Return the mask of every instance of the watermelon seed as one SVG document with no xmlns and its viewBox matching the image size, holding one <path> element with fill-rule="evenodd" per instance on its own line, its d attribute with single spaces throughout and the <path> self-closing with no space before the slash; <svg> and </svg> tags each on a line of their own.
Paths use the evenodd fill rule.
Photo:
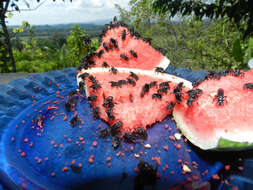
<svg viewBox="0 0 253 190">
<path fill-rule="evenodd" d="M 138 57 L 136 52 L 132 50 L 130 50 L 131 55 L 136 58 Z"/>
<path fill-rule="evenodd" d="M 129 59 L 126 55 L 122 54 L 120 54 L 120 57 L 126 61 L 130 60 Z"/>
</svg>

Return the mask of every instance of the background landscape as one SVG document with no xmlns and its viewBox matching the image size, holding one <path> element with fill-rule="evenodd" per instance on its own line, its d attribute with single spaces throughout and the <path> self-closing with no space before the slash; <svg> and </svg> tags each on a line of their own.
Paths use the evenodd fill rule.
<svg viewBox="0 0 253 190">
<path fill-rule="evenodd" d="M 185 67 L 197 70 L 203 70 L 233 68 L 247 69 L 247 63 L 253 56 L 253 38 L 251 33 L 246 33 L 249 24 L 246 19 L 238 22 L 225 14 L 216 18 L 205 16 L 201 19 L 193 10 L 188 15 L 172 6 L 168 9 L 159 9 L 155 12 L 154 0 L 131 0 L 126 8 L 122 8 L 119 4 L 114 5 L 118 12 L 117 19 L 127 24 L 132 27 L 145 38 L 152 38 L 152 47 L 160 47 L 164 50 L 167 57 L 171 60 L 171 64 L 177 67 Z M 11 42 L 13 55 L 17 72 L 40 72 L 78 66 L 83 57 L 89 53 L 95 51 L 99 45 L 98 37 L 103 28 L 103 24 L 108 23 L 112 20 L 115 15 L 111 15 L 111 19 L 106 19 L 91 23 L 60 24 L 54 25 L 32 25 L 25 21 L 17 26 L 8 26 L 9 37 Z M 4 32 L 0 30 L 0 72 L 13 72 L 13 66 L 10 59 L 10 55 L 6 44 Z M 159 0 L 156 0 L 159 4 Z"/>
</svg>

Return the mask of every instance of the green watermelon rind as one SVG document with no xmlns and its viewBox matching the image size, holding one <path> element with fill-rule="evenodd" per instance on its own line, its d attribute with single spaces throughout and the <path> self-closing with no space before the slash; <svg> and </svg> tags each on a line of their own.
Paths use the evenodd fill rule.
<svg viewBox="0 0 253 190">
<path fill-rule="evenodd" d="M 218 144 L 217 149 L 221 149 L 240 150 L 249 148 L 253 148 L 253 143 L 247 142 L 238 142 L 229 140 L 224 138 L 220 138 Z"/>
</svg>

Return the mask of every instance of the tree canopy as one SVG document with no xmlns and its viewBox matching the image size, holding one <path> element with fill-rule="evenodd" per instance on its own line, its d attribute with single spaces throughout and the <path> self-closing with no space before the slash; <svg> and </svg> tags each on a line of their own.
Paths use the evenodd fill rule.
<svg viewBox="0 0 253 190">
<path fill-rule="evenodd" d="M 253 35 L 253 14 L 251 0 L 214 0 L 210 1 L 202 0 L 154 0 L 153 5 L 155 12 L 161 14 L 168 13 L 173 18 L 176 14 L 180 14 L 184 16 L 194 14 L 198 19 L 207 18 L 214 19 L 227 17 L 231 21 L 242 31 L 244 38 L 248 37 Z"/>
</svg>

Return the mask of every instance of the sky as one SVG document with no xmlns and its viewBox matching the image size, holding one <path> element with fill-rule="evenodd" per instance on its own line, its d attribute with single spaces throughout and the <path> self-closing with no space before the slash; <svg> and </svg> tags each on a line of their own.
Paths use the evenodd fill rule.
<svg viewBox="0 0 253 190">
<path fill-rule="evenodd" d="M 119 4 L 122 8 L 127 8 L 129 0 L 72 0 L 72 4 L 69 0 L 61 1 L 63 0 L 56 0 L 54 3 L 53 0 L 46 0 L 40 7 L 35 10 L 31 10 L 27 11 L 28 7 L 26 6 L 25 1 L 29 3 L 31 9 L 35 8 L 40 4 L 33 0 L 20 0 L 19 7 L 22 10 L 19 12 L 12 12 L 13 16 L 7 19 L 8 25 L 21 25 L 23 21 L 27 21 L 29 24 L 36 25 L 54 24 L 75 23 L 91 23 L 97 20 L 106 20 L 110 19 L 112 20 L 115 15 L 119 15 L 118 11 L 114 6 L 114 4 Z M 44 0 L 40 0 L 41 3 Z M 25 8 L 26 10 L 21 11 Z"/>
</svg>

